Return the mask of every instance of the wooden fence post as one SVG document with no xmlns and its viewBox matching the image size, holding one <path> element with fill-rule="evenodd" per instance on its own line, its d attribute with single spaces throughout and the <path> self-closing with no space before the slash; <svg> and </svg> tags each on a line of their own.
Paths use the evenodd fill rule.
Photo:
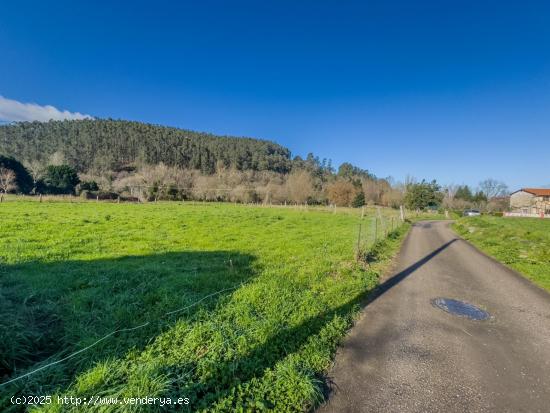
<svg viewBox="0 0 550 413">
<path fill-rule="evenodd" d="M 357 251 L 356 260 L 359 261 L 360 255 L 360 245 L 361 235 L 362 223 L 360 220 L 359 227 L 358 235 L 357 246 Z"/>
</svg>

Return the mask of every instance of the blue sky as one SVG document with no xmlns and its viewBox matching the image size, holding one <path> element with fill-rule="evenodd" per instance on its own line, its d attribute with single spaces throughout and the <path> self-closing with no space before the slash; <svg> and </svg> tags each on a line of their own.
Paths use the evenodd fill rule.
<svg viewBox="0 0 550 413">
<path fill-rule="evenodd" d="M 322 158 L 331 158 L 336 165 L 347 160 L 380 176 L 434 178 L 443 183 L 466 183 L 474 185 L 488 176 L 505 181 L 510 187 L 550 185 L 550 40 L 550 2 L 463 1 L 225 1 L 177 2 L 160 0 L 155 2 L 39 1 L 3 2 L 0 6 L 0 96 L 23 103 L 34 103 L 95 116 L 137 120 L 229 135 L 258 137 L 277 141 L 301 156 L 311 151 Z"/>
</svg>

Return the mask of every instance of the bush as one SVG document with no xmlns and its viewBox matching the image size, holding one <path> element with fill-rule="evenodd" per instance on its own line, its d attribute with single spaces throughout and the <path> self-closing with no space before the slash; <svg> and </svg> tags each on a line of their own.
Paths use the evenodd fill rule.
<svg viewBox="0 0 550 413">
<path fill-rule="evenodd" d="M 81 197 L 85 199 L 112 200 L 116 200 L 120 197 L 118 193 L 112 192 L 105 192 L 101 191 L 97 192 L 87 191 L 89 190 L 84 190 L 80 192 L 80 197 Z"/>
<path fill-rule="evenodd" d="M 101 200 L 115 200 L 119 198 L 119 194 L 114 192 L 107 192 L 101 191 L 96 194 L 95 195 Z"/>
<path fill-rule="evenodd" d="M 79 184 L 79 190 L 82 191 L 97 191 L 100 189 L 99 188 L 98 184 L 94 181 L 84 181 Z"/>
<path fill-rule="evenodd" d="M 46 170 L 45 176 L 40 183 L 39 187 L 43 193 L 56 194 L 74 194 L 76 186 L 79 184 L 80 180 L 75 169 L 68 165 L 49 165 Z"/>
<path fill-rule="evenodd" d="M 352 207 L 359 208 L 357 207 L 361 207 L 365 205 L 365 196 L 363 192 L 361 190 L 355 197 L 352 203 Z"/>
<path fill-rule="evenodd" d="M 140 202 L 140 199 L 136 197 L 128 196 L 121 196 L 120 199 L 121 201 L 126 202 Z"/>
</svg>

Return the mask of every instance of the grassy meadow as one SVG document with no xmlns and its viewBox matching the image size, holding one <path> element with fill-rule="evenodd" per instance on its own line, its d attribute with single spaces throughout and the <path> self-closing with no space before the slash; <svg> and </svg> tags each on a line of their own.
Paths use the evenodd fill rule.
<svg viewBox="0 0 550 413">
<path fill-rule="evenodd" d="M 0 203 L 0 383 L 55 362 L 91 345 L 87 350 L 0 389 L 0 411 L 23 411 L 9 401 L 12 395 L 46 394 L 85 397 L 188 397 L 187 411 L 307 411 L 323 400 L 324 376 L 338 343 L 352 323 L 365 294 L 372 289 L 398 247 L 408 225 L 397 226 L 398 211 L 368 209 L 362 219 L 360 209 L 286 208 L 226 204 L 176 203 L 124 204 L 93 202 L 40 202 L 20 200 Z M 62 406 L 55 403 L 30 410 L 53 412 L 68 411 L 159 411 L 157 406 Z M 360 256 L 372 257 L 368 264 L 356 258 L 359 245 Z M 379 237 L 389 235 L 374 244 L 375 229 Z"/>
<path fill-rule="evenodd" d="M 507 218 L 499 217 L 483 216 L 477 217 L 460 218 L 454 225 L 454 229 L 463 237 L 491 256 L 521 273 L 536 284 L 550 292 L 550 220 L 534 218 Z"/>
</svg>

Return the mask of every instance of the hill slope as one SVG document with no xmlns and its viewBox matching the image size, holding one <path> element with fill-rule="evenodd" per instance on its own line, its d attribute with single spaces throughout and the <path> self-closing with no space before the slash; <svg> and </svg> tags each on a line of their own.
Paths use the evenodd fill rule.
<svg viewBox="0 0 550 413">
<path fill-rule="evenodd" d="M 43 122 L 25 122 L 0 126 L 0 153 L 14 157 L 20 160 L 46 160 L 54 153 L 61 152 L 67 161 L 81 172 L 93 170 L 116 170 L 122 167 L 139 162 L 150 164 L 164 163 L 168 165 L 200 170 L 206 173 L 213 173 L 218 162 L 223 162 L 225 166 L 243 170 L 267 170 L 286 173 L 291 167 L 290 150 L 273 142 L 249 138 L 223 137 L 197 132 L 130 121 L 92 119 L 94 120 L 72 120 Z"/>
</svg>

